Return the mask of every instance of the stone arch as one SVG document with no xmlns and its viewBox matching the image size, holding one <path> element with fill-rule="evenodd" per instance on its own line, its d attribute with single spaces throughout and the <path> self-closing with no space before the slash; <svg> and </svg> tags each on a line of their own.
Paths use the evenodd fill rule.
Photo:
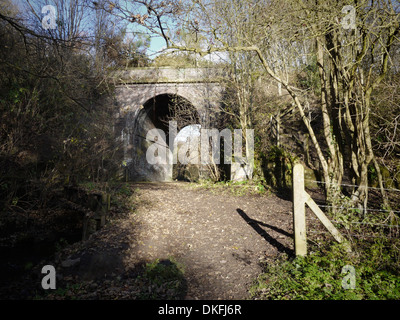
<svg viewBox="0 0 400 320">
<path fill-rule="evenodd" d="M 144 68 L 146 69 L 122 70 L 115 74 L 116 86 L 114 96 L 115 111 L 113 128 L 120 146 L 119 152 L 126 179 L 138 180 L 163 181 L 171 179 L 170 173 L 160 174 L 162 168 L 149 167 L 147 163 L 143 161 L 146 155 L 146 137 L 143 133 L 147 130 L 142 130 L 140 135 L 140 128 L 146 129 L 144 109 L 149 100 L 161 95 L 175 95 L 187 100 L 196 110 L 199 117 L 199 124 L 203 127 L 213 127 L 213 121 L 217 116 L 224 90 L 219 81 L 221 76 L 215 70 L 203 69 Z M 147 124 L 148 129 L 156 127 Z"/>
<path fill-rule="evenodd" d="M 143 105 L 138 115 L 139 118 L 143 119 L 144 113 L 151 120 L 155 127 L 164 130 L 168 135 L 168 120 L 173 118 L 177 120 L 177 126 L 178 130 L 190 124 L 195 124 L 200 122 L 201 115 L 198 108 L 188 99 L 178 94 L 163 93 L 155 96 L 147 100 Z"/>
<path fill-rule="evenodd" d="M 140 100 L 142 107 L 150 100 L 156 97 L 166 95 L 172 95 L 180 97 L 186 100 L 198 110 L 203 108 L 202 101 L 202 93 L 197 86 L 193 86 L 192 84 L 153 84 L 151 87 L 144 91 L 141 101 Z"/>
</svg>

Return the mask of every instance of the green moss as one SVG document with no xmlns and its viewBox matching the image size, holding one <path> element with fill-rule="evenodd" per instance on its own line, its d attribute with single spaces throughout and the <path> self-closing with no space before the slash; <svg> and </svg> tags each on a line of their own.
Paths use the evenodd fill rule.
<svg viewBox="0 0 400 320">
<path fill-rule="evenodd" d="M 264 159 L 264 163 L 263 167 L 264 171 L 264 176 L 266 181 L 272 188 L 281 189 L 291 189 L 292 183 L 292 169 L 295 162 L 297 158 L 287 151 L 281 147 L 273 146 L 268 153 Z"/>
</svg>

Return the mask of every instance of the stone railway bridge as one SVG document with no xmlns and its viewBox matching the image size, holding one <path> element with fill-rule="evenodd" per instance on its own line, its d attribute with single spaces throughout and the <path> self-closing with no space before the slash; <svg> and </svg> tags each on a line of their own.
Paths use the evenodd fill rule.
<svg viewBox="0 0 400 320">
<path fill-rule="evenodd" d="M 168 136 L 168 118 L 172 115 L 171 106 L 177 103 L 185 105 L 187 109 L 191 109 L 196 122 L 191 124 L 199 124 L 203 127 L 208 128 L 212 127 L 213 120 L 218 113 L 224 90 L 221 84 L 222 77 L 220 69 L 210 68 L 186 68 L 182 69 L 170 68 L 141 68 L 116 72 L 114 77 L 116 85 L 115 100 L 118 111 L 116 115 L 115 130 L 119 140 L 123 145 L 123 161 L 128 180 L 145 181 L 168 181 L 173 179 L 173 165 L 149 164 L 146 158 L 146 150 L 155 142 L 146 139 L 147 131 L 156 128 L 163 130 L 166 134 L 166 141 L 160 141 L 158 137 L 157 143 L 169 149 Z"/>
</svg>

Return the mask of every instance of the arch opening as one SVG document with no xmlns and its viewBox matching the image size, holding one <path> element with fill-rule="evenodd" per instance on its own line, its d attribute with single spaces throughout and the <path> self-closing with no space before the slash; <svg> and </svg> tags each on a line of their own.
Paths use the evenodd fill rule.
<svg viewBox="0 0 400 320">
<path fill-rule="evenodd" d="M 156 128 L 162 130 L 165 134 L 165 141 L 157 141 L 169 149 L 169 121 L 176 121 L 178 132 L 189 125 L 200 124 L 200 118 L 197 110 L 191 102 L 179 95 L 173 94 L 160 94 L 146 101 L 135 120 L 134 127 L 133 144 L 135 149 L 132 154 L 133 159 L 131 173 L 131 180 L 166 181 L 174 179 L 179 180 L 197 180 L 199 176 L 199 168 L 190 164 L 184 165 L 179 163 L 175 164 L 153 165 L 148 163 L 146 159 L 146 151 L 151 143 L 146 138 L 147 132 L 152 129 Z"/>
<path fill-rule="evenodd" d="M 191 102 L 179 95 L 173 94 L 160 94 L 148 100 L 143 106 L 146 114 L 153 124 L 155 128 L 161 129 L 165 132 L 167 139 L 167 143 L 169 146 L 169 121 L 177 121 L 177 128 L 178 132 L 183 128 L 189 125 L 198 124 L 200 119 L 199 118 L 198 112 Z"/>
</svg>

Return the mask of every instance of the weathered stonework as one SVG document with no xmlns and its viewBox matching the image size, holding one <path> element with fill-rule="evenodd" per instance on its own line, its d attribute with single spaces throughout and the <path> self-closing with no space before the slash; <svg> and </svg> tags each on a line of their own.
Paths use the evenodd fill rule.
<svg viewBox="0 0 400 320">
<path fill-rule="evenodd" d="M 160 68 L 143 68 L 116 72 L 114 77 L 116 82 L 115 99 L 118 111 L 115 115 L 115 130 L 118 137 L 123 146 L 123 161 L 129 180 L 168 181 L 172 179 L 172 164 L 160 165 L 150 165 L 146 159 L 146 151 L 153 142 L 145 139 L 148 131 L 156 127 L 145 110 L 146 103 L 155 97 L 163 95 L 171 95 L 184 98 L 191 103 L 198 113 L 198 118 L 203 127 L 212 127 L 212 119 L 222 99 L 223 89 L 219 82 L 221 78 L 218 71 L 214 69 L 198 69 L 192 68 L 182 69 Z M 158 143 L 168 149 L 168 143 L 159 138 Z"/>
</svg>

